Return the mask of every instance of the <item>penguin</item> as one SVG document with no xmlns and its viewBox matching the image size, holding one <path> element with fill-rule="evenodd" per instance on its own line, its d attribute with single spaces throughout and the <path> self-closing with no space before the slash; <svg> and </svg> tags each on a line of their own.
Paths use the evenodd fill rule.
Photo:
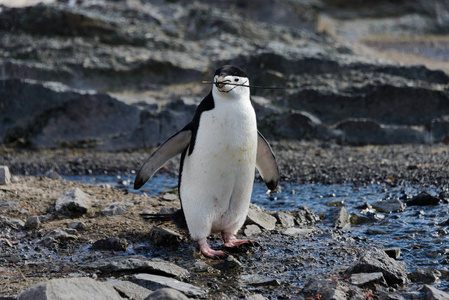
<svg viewBox="0 0 449 300">
<path fill-rule="evenodd" d="M 257 128 L 256 116 L 250 97 L 249 79 L 244 70 L 232 65 L 225 65 L 216 70 L 214 75 L 212 89 L 199 105 L 191 122 L 160 145 L 150 156 L 136 175 L 134 188 L 138 189 L 174 156 L 181 154 L 178 188 L 182 209 L 191 238 L 198 243 L 201 252 L 205 257 L 214 258 L 227 257 L 224 251 L 211 249 L 206 238 L 213 233 L 221 233 L 225 247 L 234 248 L 252 241 L 236 239 L 236 234 L 246 220 L 252 192 L 256 166 L 268 189 L 272 190 L 276 188 L 280 177 L 279 169 L 271 147 Z"/>
</svg>

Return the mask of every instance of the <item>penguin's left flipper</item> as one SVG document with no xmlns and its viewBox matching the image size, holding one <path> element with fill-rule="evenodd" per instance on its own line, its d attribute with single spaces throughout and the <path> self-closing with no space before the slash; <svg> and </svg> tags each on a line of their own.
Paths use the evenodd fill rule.
<svg viewBox="0 0 449 300">
<path fill-rule="evenodd" d="M 264 181 L 266 185 L 270 190 L 274 190 L 277 186 L 279 182 L 280 178 L 280 174 L 278 165 L 275 158 L 274 154 L 270 146 L 262 134 L 258 130 L 258 142 L 257 149 L 256 166 Z"/>
<path fill-rule="evenodd" d="M 142 166 L 138 173 L 134 182 L 134 189 L 138 189 L 142 187 L 145 183 L 149 179 L 172 158 L 176 155 L 184 151 L 188 146 L 190 142 L 192 134 L 191 130 L 185 128 L 178 132 L 169 138 L 156 149 Z"/>
</svg>

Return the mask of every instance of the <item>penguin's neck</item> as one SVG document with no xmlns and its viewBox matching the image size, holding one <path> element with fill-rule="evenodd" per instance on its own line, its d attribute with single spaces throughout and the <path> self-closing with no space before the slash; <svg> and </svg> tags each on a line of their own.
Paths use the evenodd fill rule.
<svg viewBox="0 0 449 300">
<path fill-rule="evenodd" d="M 215 106 L 218 108 L 222 107 L 239 106 L 245 106 L 250 105 L 251 107 L 249 88 L 245 87 L 239 87 L 229 92 L 221 92 L 214 87 L 212 92 Z"/>
</svg>

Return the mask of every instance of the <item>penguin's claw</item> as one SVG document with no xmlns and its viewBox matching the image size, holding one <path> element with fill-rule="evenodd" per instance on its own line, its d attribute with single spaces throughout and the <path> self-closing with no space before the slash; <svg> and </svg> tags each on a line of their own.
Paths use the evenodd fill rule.
<svg viewBox="0 0 449 300">
<path fill-rule="evenodd" d="M 208 241 L 204 238 L 205 239 L 200 239 L 198 242 L 200 249 L 201 253 L 206 257 L 214 259 L 223 259 L 228 257 L 229 256 L 228 253 L 225 252 L 220 250 L 213 250 L 209 245 L 207 242 Z"/>
</svg>

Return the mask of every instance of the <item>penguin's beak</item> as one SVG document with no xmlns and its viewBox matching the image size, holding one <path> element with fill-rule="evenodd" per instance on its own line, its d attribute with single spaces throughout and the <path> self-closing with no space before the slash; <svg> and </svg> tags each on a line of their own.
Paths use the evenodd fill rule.
<svg viewBox="0 0 449 300">
<path fill-rule="evenodd" d="M 225 78 L 220 76 L 220 77 L 217 78 L 215 84 L 218 89 L 222 89 L 226 84 L 227 82 L 231 82 L 229 80 L 225 80 Z"/>
</svg>

